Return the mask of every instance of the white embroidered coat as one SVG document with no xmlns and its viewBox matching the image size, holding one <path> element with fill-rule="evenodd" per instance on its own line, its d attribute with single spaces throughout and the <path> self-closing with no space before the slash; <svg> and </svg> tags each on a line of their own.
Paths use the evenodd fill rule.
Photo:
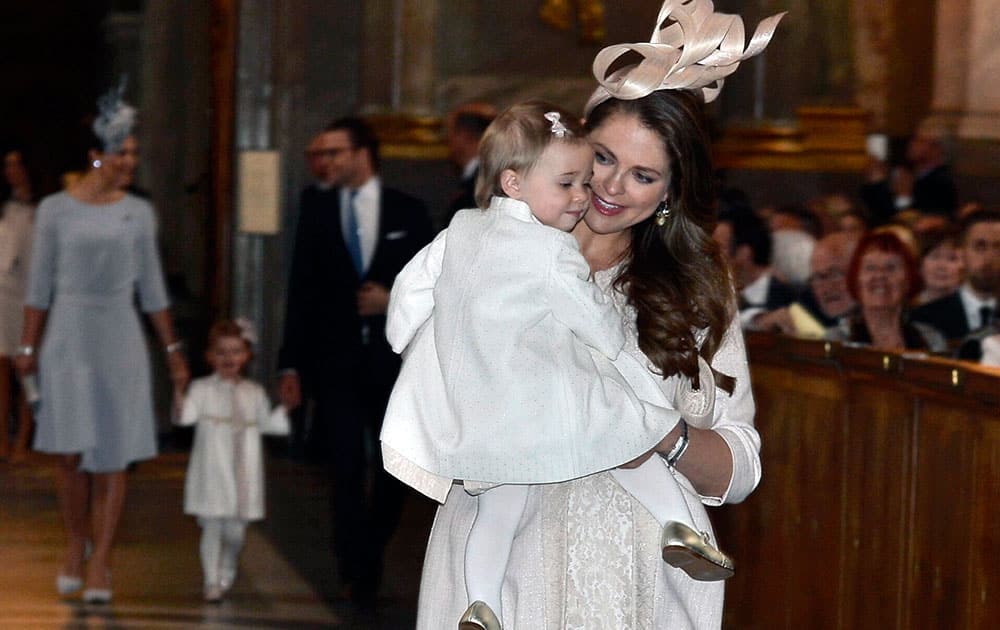
<svg viewBox="0 0 1000 630">
<path fill-rule="evenodd" d="M 185 482 L 184 513 L 209 518 L 239 518 L 245 520 L 258 520 L 264 518 L 264 468 L 260 434 L 287 435 L 290 428 L 287 413 L 281 405 L 272 410 L 265 389 L 255 382 L 243 379 L 235 383 L 213 375 L 193 380 L 183 402 L 177 424 L 186 426 L 196 424 L 195 435 Z"/>
<path fill-rule="evenodd" d="M 619 466 L 648 451 L 672 429 L 680 417 L 650 377 L 645 365 L 621 350 L 625 341 L 621 316 L 610 299 L 589 279 L 590 271 L 573 236 L 537 222 L 524 202 L 494 197 L 489 210 L 461 210 L 444 231 L 400 272 L 392 288 L 386 332 L 394 351 L 405 352 L 403 366 L 389 402 L 381 436 L 387 471 L 429 496 L 443 503 L 454 480 L 494 483 L 548 483 L 572 479 Z"/>
<path fill-rule="evenodd" d="M 718 630 L 722 623 L 724 582 L 698 582 L 660 560 L 660 525 L 609 473 L 604 472 L 571 481 L 530 487 L 527 505 L 512 547 L 502 589 L 503 626 L 515 630 Z M 699 496 L 682 474 L 672 471 L 681 486 L 698 530 L 713 531 L 705 506 L 741 502 L 761 480 L 760 439 L 753 422 L 755 408 L 739 319 L 734 318 L 711 366 L 737 379 L 732 397 L 717 389 L 715 407 L 709 426 L 724 439 L 732 454 L 733 470 L 728 489 L 721 497 Z M 438 511 L 425 555 L 418 608 L 417 630 L 452 628 L 468 604 L 465 588 L 464 561 L 468 535 L 477 510 L 476 498 L 464 492 L 452 492 Z M 638 347 L 634 318 L 615 293 L 627 327 L 626 350 L 638 359 L 645 359 Z M 614 272 L 599 272 L 597 282 L 609 292 Z M 675 382 L 650 377 L 667 390 L 675 388 Z M 725 539 L 718 544 L 726 550 Z"/>
</svg>

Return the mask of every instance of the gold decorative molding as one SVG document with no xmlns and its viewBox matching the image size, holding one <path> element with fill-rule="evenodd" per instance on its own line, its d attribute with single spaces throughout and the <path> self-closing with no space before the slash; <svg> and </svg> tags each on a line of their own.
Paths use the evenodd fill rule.
<svg viewBox="0 0 1000 630">
<path fill-rule="evenodd" d="M 861 109 L 836 107 L 800 107 L 796 112 L 796 121 L 790 125 L 766 124 L 751 126 L 734 126 L 727 129 L 714 148 L 714 160 L 717 167 L 739 169 L 838 172 L 861 172 L 866 166 L 865 138 L 869 116 Z"/>
<path fill-rule="evenodd" d="M 769 123 L 752 126 L 733 126 L 727 129 L 714 147 L 714 160 L 717 167 L 738 169 L 830 172 L 861 172 L 866 166 L 865 139 L 868 115 L 859 108 L 799 107 L 794 123 L 784 125 Z M 444 137 L 444 122 L 441 117 L 393 113 L 381 113 L 366 116 L 380 138 L 382 155 L 387 159 L 430 160 L 448 159 L 448 151 Z"/>
<path fill-rule="evenodd" d="M 439 117 L 394 113 L 370 115 L 365 118 L 372 124 L 379 138 L 381 153 L 384 158 L 393 159 L 422 160 L 439 160 L 448 158 L 448 150 L 444 141 L 443 120 Z"/>
</svg>

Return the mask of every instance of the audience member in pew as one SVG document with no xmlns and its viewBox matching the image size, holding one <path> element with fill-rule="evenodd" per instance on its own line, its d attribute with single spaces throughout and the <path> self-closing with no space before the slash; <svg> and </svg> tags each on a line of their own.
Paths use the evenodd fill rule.
<svg viewBox="0 0 1000 630">
<path fill-rule="evenodd" d="M 868 223 L 862 214 L 856 211 L 852 211 L 841 215 L 838 219 L 838 231 L 844 232 L 849 234 L 856 240 L 860 238 L 868 229 Z"/>
<path fill-rule="evenodd" d="M 981 365 L 1000 368 L 1000 333 L 996 333 L 982 340 L 982 357 L 980 360 Z"/>
<path fill-rule="evenodd" d="M 809 278 L 809 264 L 817 239 L 811 234 L 801 229 L 782 229 L 772 233 L 772 269 L 775 277 L 787 284 L 798 294 L 805 289 Z"/>
<path fill-rule="evenodd" d="M 805 205 L 797 204 L 786 204 L 775 208 L 767 218 L 768 227 L 772 234 L 782 230 L 799 230 L 805 232 L 818 239 L 823 233 L 823 225 L 819 217 Z"/>
<path fill-rule="evenodd" d="M 964 263 L 958 247 L 958 235 L 954 230 L 947 227 L 925 231 L 918 236 L 921 248 L 920 271 L 924 287 L 915 300 L 916 305 L 925 304 L 944 297 L 958 290 L 964 278 Z"/>
<path fill-rule="evenodd" d="M 965 270 L 965 280 L 957 290 L 943 297 L 916 308 L 913 313 L 914 321 L 927 323 L 940 330 L 948 340 L 957 343 L 960 348 L 959 358 L 978 361 L 981 352 L 979 341 L 980 333 L 991 324 L 995 317 L 997 306 L 997 295 L 1000 291 L 1000 212 L 993 210 L 983 210 L 968 216 L 962 223 L 959 241 L 959 250 Z"/>
<path fill-rule="evenodd" d="M 841 192 L 816 196 L 810 200 L 804 205 L 819 222 L 820 230 L 815 236 L 819 238 L 823 235 L 844 229 L 841 224 L 845 217 L 854 217 L 856 225 L 864 226 L 864 222 L 860 217 L 858 211 L 849 197 Z M 861 232 L 867 231 L 867 227 L 862 227 Z"/>
<path fill-rule="evenodd" d="M 859 191 L 871 215 L 873 226 L 887 224 L 898 211 L 912 208 L 925 213 L 939 214 L 949 217 L 953 216 L 957 208 L 957 190 L 945 158 L 944 139 L 941 132 L 925 122 L 910 139 L 906 151 L 906 164 L 891 169 L 883 162 L 872 158 L 866 173 L 868 180 Z"/>
<path fill-rule="evenodd" d="M 801 293 L 797 301 L 788 306 L 760 315 L 755 321 L 755 325 L 760 329 L 801 336 L 818 338 L 827 336 L 828 329 L 838 326 L 842 320 L 853 313 L 856 304 L 848 289 L 846 280 L 848 268 L 859 238 L 852 233 L 834 232 L 817 241 L 812 251 L 808 266 L 809 273 L 807 289 Z"/>
<path fill-rule="evenodd" d="M 775 276 L 771 268 L 772 238 L 765 222 L 747 205 L 735 204 L 720 208 L 719 219 L 713 234 L 729 264 L 738 294 L 740 324 L 745 328 L 755 328 L 754 319 L 773 310 L 787 306 L 797 298 L 795 288 Z"/>
<path fill-rule="evenodd" d="M 947 344 L 940 332 L 926 324 L 909 321 L 908 306 L 921 287 L 916 257 L 910 247 L 901 240 L 894 230 L 875 230 L 861 239 L 852 258 L 848 271 L 847 284 L 859 307 L 855 316 L 848 318 L 843 326 L 830 337 L 840 340 L 864 344 L 880 350 L 923 350 L 935 353 L 946 352 Z"/>
</svg>

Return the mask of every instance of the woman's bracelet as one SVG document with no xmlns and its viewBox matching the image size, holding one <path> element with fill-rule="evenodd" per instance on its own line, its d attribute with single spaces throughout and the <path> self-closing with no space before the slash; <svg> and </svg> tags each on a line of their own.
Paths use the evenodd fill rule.
<svg viewBox="0 0 1000 630">
<path fill-rule="evenodd" d="M 689 444 L 688 427 L 687 423 L 682 419 L 680 420 L 681 434 L 665 458 L 666 462 L 669 467 L 674 468 L 679 460 L 684 454 Z"/>
<path fill-rule="evenodd" d="M 35 352 L 35 346 L 28 344 L 22 344 L 18 345 L 14 353 L 15 357 L 23 356 L 28 357 L 33 356 Z"/>
<path fill-rule="evenodd" d="M 168 344 L 164 348 L 166 353 L 169 354 L 180 351 L 184 348 L 183 341 L 178 340 Z"/>
</svg>

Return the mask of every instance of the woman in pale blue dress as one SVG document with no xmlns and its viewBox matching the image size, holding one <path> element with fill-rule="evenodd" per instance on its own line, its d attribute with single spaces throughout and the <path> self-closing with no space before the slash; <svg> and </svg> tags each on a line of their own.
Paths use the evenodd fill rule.
<svg viewBox="0 0 1000 630">
<path fill-rule="evenodd" d="M 38 450 L 60 455 L 57 473 L 57 491 L 68 544 L 56 581 L 60 595 L 70 595 L 83 588 L 84 602 L 107 603 L 111 600 L 111 547 L 124 503 L 127 465 L 156 455 L 155 435 L 149 359 L 137 307 L 148 315 L 165 349 L 174 386 L 183 390 L 190 375 L 174 333 L 156 245 L 155 215 L 151 204 L 124 191 L 131 182 L 137 162 L 137 142 L 131 134 L 134 111 L 118 101 L 127 111 L 103 111 L 94 126 L 95 136 L 87 142 L 87 171 L 67 191 L 44 198 L 38 208 L 25 310 L 25 322 L 16 361 L 20 374 L 37 374 L 41 393 L 34 446 Z"/>
</svg>

